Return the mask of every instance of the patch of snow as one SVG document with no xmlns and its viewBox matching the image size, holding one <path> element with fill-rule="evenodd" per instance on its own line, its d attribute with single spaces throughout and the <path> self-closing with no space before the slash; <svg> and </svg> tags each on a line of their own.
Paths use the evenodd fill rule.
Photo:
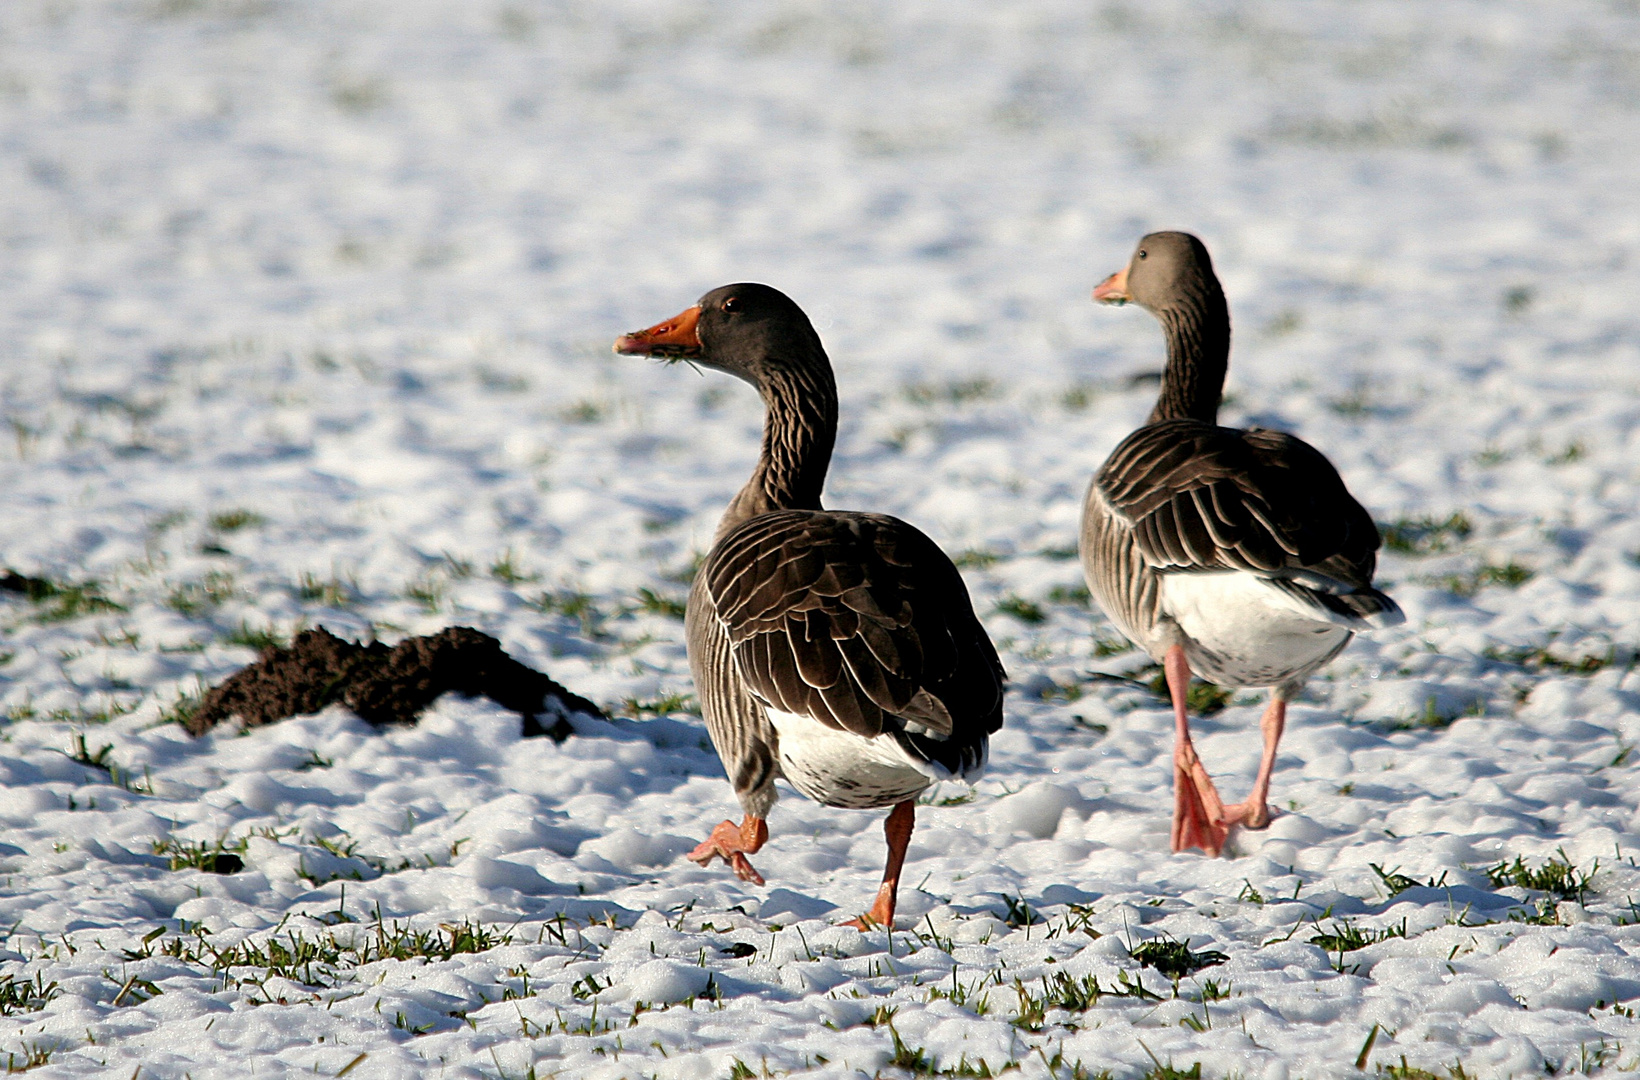
<svg viewBox="0 0 1640 1080">
<path fill-rule="evenodd" d="M 1640 615 L 1640 227 L 1635 219 L 1638 16 L 1622 4 L 1320 2 L 884 4 L 382 0 L 20 0 L 0 7 L 0 239 L 1 565 L 64 587 L 39 603 L 0 593 L 0 1054 L 49 1056 L 49 1076 L 429 1075 L 574 1077 L 900 1074 L 917 1051 L 933 1069 L 1143 1075 L 1158 1060 L 1214 1077 L 1346 1077 L 1376 1024 L 1371 1062 L 1487 1077 L 1632 1068 L 1640 1048 L 1640 930 L 1635 923 Z M 738 807 L 694 715 L 680 624 L 667 610 L 758 450 L 759 405 L 737 382 L 609 354 L 609 342 L 732 280 L 768 280 L 814 315 L 837 369 L 843 412 L 828 504 L 901 514 L 954 554 L 1014 681 L 984 781 L 933 787 L 919 809 L 894 933 L 834 927 L 868 907 L 883 869 L 881 816 L 818 806 L 783 788 L 754 885 L 680 857 Z M 1086 295 L 1152 227 L 1201 233 L 1225 281 L 1236 329 L 1225 421 L 1294 431 L 1326 452 L 1367 508 L 1414 540 L 1382 551 L 1380 577 L 1409 622 L 1356 640 L 1290 708 L 1269 831 L 1237 833 L 1224 859 L 1169 853 L 1172 721 L 1137 655 L 1095 655 L 1114 631 L 1078 600 L 1075 521 L 1090 472 L 1151 407 L 1163 343 L 1148 314 L 1095 308 Z M 447 696 L 412 730 L 375 731 L 344 709 L 191 741 L 166 710 L 256 657 L 257 633 L 321 624 L 344 636 L 391 639 L 470 623 L 616 716 L 575 719 L 567 742 L 520 738 L 517 714 Z M 1262 694 L 1241 693 L 1195 725 L 1202 757 L 1233 800 L 1254 777 Z M 1561 897 L 1489 869 L 1565 857 L 1589 885 Z M 1228 957 L 1177 982 L 1137 960 L 1153 940 Z M 222 875 L 195 866 L 219 844 L 245 865 Z M 1352 927 L 1372 943 L 1330 949 Z"/>
</svg>

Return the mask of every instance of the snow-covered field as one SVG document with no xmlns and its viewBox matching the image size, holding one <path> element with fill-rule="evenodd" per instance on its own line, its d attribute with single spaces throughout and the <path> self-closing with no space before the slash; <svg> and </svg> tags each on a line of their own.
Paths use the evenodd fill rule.
<svg viewBox="0 0 1640 1080">
<path fill-rule="evenodd" d="M 1631 0 L 1329 3 L 422 0 L 9 0 L 0 7 L 0 566 L 56 582 L 56 596 L 0 598 L 0 1060 L 43 1076 L 664 1077 L 984 1075 L 1248 1078 L 1612 1073 L 1640 1066 L 1640 867 L 1640 671 L 1640 11 Z M 883 862 L 879 816 L 782 798 L 756 888 L 680 857 L 735 805 L 691 705 L 677 603 L 690 566 L 755 457 L 760 407 L 743 385 L 608 353 L 615 335 L 669 316 L 718 283 L 772 282 L 811 312 L 837 364 L 844 413 L 829 502 L 906 516 L 960 559 L 1014 683 L 985 782 L 931 792 L 912 845 L 895 933 L 834 928 L 869 903 Z M 1226 421 L 1289 428 L 1324 449 L 1380 521 L 1401 523 L 1381 568 L 1409 623 L 1349 648 L 1293 710 L 1274 791 L 1285 814 L 1220 859 L 1168 854 L 1170 716 L 1146 689 L 1090 673 L 1145 675 L 1087 605 L 1071 550 L 1086 476 L 1150 407 L 1162 336 L 1143 311 L 1095 309 L 1086 293 L 1153 227 L 1197 230 L 1216 255 L 1237 326 Z M 194 742 L 170 721 L 179 700 L 255 658 L 253 643 L 307 625 L 388 639 L 466 622 L 621 717 L 553 745 L 489 702 L 444 699 L 417 728 L 378 733 L 342 710 Z M 1206 762 L 1237 798 L 1257 764 L 1256 694 L 1200 722 Z M 244 861 L 236 875 L 189 869 L 219 843 Z"/>
</svg>

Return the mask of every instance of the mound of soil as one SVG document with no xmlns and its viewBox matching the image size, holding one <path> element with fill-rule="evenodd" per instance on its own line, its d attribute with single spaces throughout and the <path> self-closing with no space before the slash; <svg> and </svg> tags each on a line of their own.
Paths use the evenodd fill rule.
<svg viewBox="0 0 1640 1080">
<path fill-rule="evenodd" d="M 53 594 L 56 590 L 52 583 L 43 579 L 32 578 L 11 570 L 0 571 L 0 590 L 24 595 L 33 601 L 43 599 Z"/>
<path fill-rule="evenodd" d="M 288 649 L 275 646 L 263 650 L 260 659 L 208 691 L 185 727 L 196 737 L 236 714 L 249 726 L 259 726 L 293 716 L 313 713 L 332 703 L 343 703 L 372 725 L 412 724 L 419 713 L 447 691 L 488 698 L 522 715 L 524 736 L 548 735 L 560 742 L 572 732 L 568 715 L 579 712 L 602 718 L 601 710 L 547 676 L 515 660 L 500 648 L 499 640 L 470 627 L 455 626 L 430 636 L 408 638 L 392 648 L 376 641 L 365 645 L 342 640 L 323 628 L 301 631 Z"/>
</svg>

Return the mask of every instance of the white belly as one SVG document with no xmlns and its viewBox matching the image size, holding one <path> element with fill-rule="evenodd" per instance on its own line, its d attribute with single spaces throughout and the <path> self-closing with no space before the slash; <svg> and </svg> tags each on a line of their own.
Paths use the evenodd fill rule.
<svg viewBox="0 0 1640 1080">
<path fill-rule="evenodd" d="M 831 728 L 807 716 L 767 709 L 766 714 L 779 735 L 779 758 L 784 777 L 802 794 L 825 805 L 849 808 L 875 808 L 897 804 L 919 794 L 938 778 L 934 766 L 913 760 L 889 734 L 870 738 Z"/>
<path fill-rule="evenodd" d="M 1350 631 L 1305 612 L 1300 602 L 1289 598 L 1253 574 L 1237 572 L 1165 574 L 1161 579 L 1160 609 L 1185 635 L 1184 647 L 1192 669 L 1204 679 L 1228 686 L 1273 686 L 1306 676 L 1337 653 L 1352 636 Z"/>
</svg>

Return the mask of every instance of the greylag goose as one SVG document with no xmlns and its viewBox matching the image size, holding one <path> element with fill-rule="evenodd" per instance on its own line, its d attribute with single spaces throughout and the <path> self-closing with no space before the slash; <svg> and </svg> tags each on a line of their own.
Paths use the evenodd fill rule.
<svg viewBox="0 0 1640 1080">
<path fill-rule="evenodd" d="M 1137 303 L 1164 326 L 1168 353 L 1159 398 L 1146 423 L 1121 442 L 1096 474 L 1085 499 L 1079 552 L 1091 594 L 1122 633 L 1163 665 L 1175 715 L 1173 851 L 1196 847 L 1217 856 L 1232 826 L 1265 828 L 1272 812 L 1266 802 L 1288 702 L 1308 677 L 1340 652 L 1356 631 L 1399 624 L 1405 617 L 1391 598 L 1371 585 L 1380 538 L 1375 525 L 1322 453 L 1294 436 L 1274 431 L 1220 427 L 1216 422 L 1230 346 L 1229 311 L 1204 244 L 1183 232 L 1158 232 L 1143 237 L 1126 267 L 1096 286 L 1092 298 L 1107 304 Z M 1192 672 L 1223 686 L 1274 688 L 1262 720 L 1263 754 L 1251 794 L 1244 803 L 1225 805 L 1191 743 L 1186 693 Z"/>
<path fill-rule="evenodd" d="M 730 503 L 692 586 L 686 609 L 687 654 L 709 733 L 745 814 L 740 824 L 725 820 L 688 856 L 704 866 L 720 856 L 746 881 L 764 883 L 747 858 L 764 844 L 778 776 L 818 803 L 845 808 L 892 808 L 885 825 L 889 851 L 883 880 L 872 909 L 851 924 L 892 928 L 901 869 L 914 824 L 914 799 L 937 779 L 976 779 L 987 758 L 988 736 L 1001 726 L 1005 674 L 995 650 L 973 611 L 961 576 L 949 558 L 923 532 L 889 515 L 823 510 L 820 498 L 834 443 L 838 403 L 831 364 L 808 318 L 789 297 L 765 285 L 741 283 L 717 288 L 673 319 L 616 340 L 615 352 L 688 361 L 737 376 L 757 388 L 765 405 L 762 452 L 750 479 Z"/>
</svg>

